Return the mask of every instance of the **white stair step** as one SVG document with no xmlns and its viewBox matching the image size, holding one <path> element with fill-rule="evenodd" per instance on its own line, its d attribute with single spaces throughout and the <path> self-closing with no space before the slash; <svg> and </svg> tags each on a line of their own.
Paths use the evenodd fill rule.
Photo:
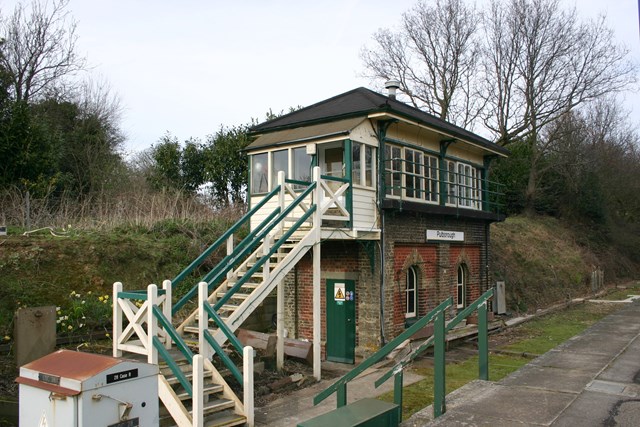
<svg viewBox="0 0 640 427">
<path fill-rule="evenodd" d="M 231 297 L 231 299 L 233 299 L 246 300 L 249 296 L 250 298 L 251 294 L 247 294 L 235 292 Z M 220 298 L 224 297 L 226 293 L 224 292 L 218 292 L 217 295 L 218 298 Z"/>
<path fill-rule="evenodd" d="M 223 411 L 223 410 L 233 408 L 235 405 L 233 401 L 226 399 L 214 399 L 204 403 L 203 410 L 204 414 L 211 414 L 211 413 Z"/>
<path fill-rule="evenodd" d="M 210 384 L 205 386 L 203 391 L 204 395 L 207 395 L 215 393 L 219 393 L 223 391 L 223 386 L 218 384 Z M 191 397 L 186 391 L 181 393 L 177 394 L 177 397 L 181 400 L 186 400 L 191 398 Z M 205 375 L 206 377 L 206 372 Z"/>
<path fill-rule="evenodd" d="M 204 422 L 204 426 L 209 427 L 229 427 L 239 425 L 244 425 L 246 422 L 246 417 L 242 415 L 236 414 L 230 410 L 223 413 L 219 413 L 208 416 L 205 416 Z"/>
</svg>

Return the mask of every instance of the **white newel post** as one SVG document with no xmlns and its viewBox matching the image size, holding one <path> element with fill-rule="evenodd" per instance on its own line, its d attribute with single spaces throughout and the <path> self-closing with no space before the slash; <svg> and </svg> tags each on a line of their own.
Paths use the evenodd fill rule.
<svg viewBox="0 0 640 427">
<path fill-rule="evenodd" d="M 172 322 L 172 282 L 169 280 L 163 280 L 163 289 L 165 292 L 165 299 L 163 305 L 163 315 L 167 318 L 169 322 Z M 165 349 L 171 349 L 172 345 L 172 341 L 171 337 L 169 333 L 165 333 Z"/>
<path fill-rule="evenodd" d="M 203 388 L 204 376 L 204 357 L 200 354 L 193 355 L 193 370 L 192 393 L 192 400 L 193 404 L 192 408 L 193 412 L 192 417 L 193 427 L 202 427 L 204 422 L 203 408 L 204 404 Z"/>
<path fill-rule="evenodd" d="M 250 427 L 254 426 L 254 365 L 253 361 L 254 357 L 254 349 L 250 346 L 245 346 L 243 349 L 243 398 L 246 421 L 246 425 Z"/>
<path fill-rule="evenodd" d="M 263 241 L 263 256 L 267 258 L 263 266 L 263 281 L 265 282 L 269 280 L 270 274 L 270 262 L 269 253 L 273 244 L 273 237 L 272 233 L 268 233 L 265 237 Z"/>
<path fill-rule="evenodd" d="M 113 349 L 113 357 L 122 357 L 122 351 L 118 349 L 118 345 L 122 331 L 123 312 L 119 301 L 118 294 L 122 292 L 123 286 L 121 282 L 115 282 L 113 286 L 112 304 L 112 308 L 113 314 L 112 313 L 113 329 L 112 333 Z"/>
<path fill-rule="evenodd" d="M 231 255 L 233 253 L 234 249 L 234 237 L 232 233 L 227 239 L 226 243 L 226 247 L 227 255 Z M 226 279 L 231 279 L 233 276 L 233 269 L 230 269 L 227 273 L 226 277 L 228 278 Z"/>
<path fill-rule="evenodd" d="M 158 296 L 157 287 L 155 284 L 149 284 L 147 291 L 147 301 L 144 303 L 143 308 L 146 304 L 147 314 L 147 343 L 148 363 L 158 365 L 158 355 L 157 350 L 153 344 L 153 337 L 156 336 L 158 331 L 157 320 L 154 315 L 152 307 L 157 303 Z"/>
<path fill-rule="evenodd" d="M 206 282 L 200 282 L 198 285 L 198 313 L 199 317 L 198 322 L 198 329 L 199 351 L 206 359 L 210 359 L 212 355 L 212 351 L 205 338 L 204 332 L 208 327 L 208 314 L 204 307 L 204 302 L 207 301 L 208 291 L 208 286 Z"/>
<path fill-rule="evenodd" d="M 314 167 L 313 172 L 313 181 L 317 184 L 314 193 L 313 191 L 314 203 L 316 206 L 316 210 L 314 214 L 314 231 L 316 235 L 315 244 L 313 248 L 313 365 L 314 377 L 319 381 L 321 377 L 321 275 L 321 235 L 322 217 L 321 210 L 322 192 L 320 180 L 320 167 Z"/>
<path fill-rule="evenodd" d="M 276 326 L 277 330 L 276 353 L 276 362 L 277 370 L 280 371 L 282 370 L 284 362 L 284 317 L 284 281 L 280 281 L 277 286 L 277 310 L 276 314 L 277 324 Z"/>
<path fill-rule="evenodd" d="M 279 187 L 280 185 L 280 190 L 278 196 L 278 205 L 281 212 L 285 210 L 285 198 L 286 194 L 285 187 L 285 171 L 279 171 L 277 177 Z M 285 224 L 286 219 L 279 223 L 281 224 L 277 224 L 276 233 L 278 236 L 282 234 Z"/>
</svg>

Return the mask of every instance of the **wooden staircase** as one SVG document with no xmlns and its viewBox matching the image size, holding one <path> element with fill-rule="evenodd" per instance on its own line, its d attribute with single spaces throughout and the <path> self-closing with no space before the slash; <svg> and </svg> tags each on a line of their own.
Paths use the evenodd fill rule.
<svg viewBox="0 0 640 427">
<path fill-rule="evenodd" d="M 253 349 L 241 345 L 233 333 L 279 284 L 309 250 L 320 243 L 322 220 L 346 223 L 351 220 L 343 196 L 350 187 L 348 179 L 330 187 L 316 166 L 313 173 L 314 181 L 301 191 L 300 182 L 288 183 L 280 172 L 277 186 L 172 281 L 165 281 L 161 290 L 150 284 L 146 291 L 124 291 L 121 283 L 114 284 L 114 356 L 119 357 L 125 353 L 134 353 L 161 367 L 159 378 L 159 396 L 162 403 L 161 426 L 214 426 L 253 425 Z M 199 266 L 226 242 L 227 255 L 176 303 L 172 303 L 171 289 Z M 210 360 L 217 356 L 242 386 L 244 395 L 242 402 Z M 233 234 L 258 211 L 263 219 L 259 225 L 254 225 L 248 235 L 234 247 Z M 177 312 L 197 295 L 197 307 L 176 326 L 171 322 Z M 243 362 L 242 373 L 226 353 L 224 344 L 241 353 Z M 266 206 L 270 206 L 270 213 L 265 214 Z"/>
</svg>

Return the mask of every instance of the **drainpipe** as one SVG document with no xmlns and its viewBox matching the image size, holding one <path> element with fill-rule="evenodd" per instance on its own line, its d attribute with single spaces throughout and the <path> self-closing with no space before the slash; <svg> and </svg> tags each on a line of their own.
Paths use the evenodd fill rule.
<svg viewBox="0 0 640 427">
<path fill-rule="evenodd" d="M 382 200 L 385 195 L 384 181 L 385 167 L 385 146 L 386 132 L 388 128 L 396 120 L 378 121 L 378 130 L 377 134 L 379 143 L 378 152 L 379 163 L 378 166 L 378 174 L 377 197 L 381 229 L 380 250 L 380 314 L 380 328 L 381 344 L 385 346 L 386 342 L 384 323 L 385 324 L 385 260 L 385 213 L 382 206 Z"/>
</svg>

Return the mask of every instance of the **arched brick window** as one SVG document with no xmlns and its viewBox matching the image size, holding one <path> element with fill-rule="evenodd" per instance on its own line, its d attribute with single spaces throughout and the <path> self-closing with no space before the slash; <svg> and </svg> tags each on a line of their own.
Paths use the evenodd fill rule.
<svg viewBox="0 0 640 427">
<path fill-rule="evenodd" d="M 466 269 L 464 264 L 459 264 L 457 271 L 456 298 L 456 308 L 464 308 L 466 299 L 467 277 Z"/>
<path fill-rule="evenodd" d="M 405 318 L 412 318 L 416 317 L 417 313 L 418 305 L 418 275 L 417 270 L 415 266 L 412 266 L 407 269 L 406 276 L 406 286 L 405 291 L 406 295 Z"/>
</svg>

